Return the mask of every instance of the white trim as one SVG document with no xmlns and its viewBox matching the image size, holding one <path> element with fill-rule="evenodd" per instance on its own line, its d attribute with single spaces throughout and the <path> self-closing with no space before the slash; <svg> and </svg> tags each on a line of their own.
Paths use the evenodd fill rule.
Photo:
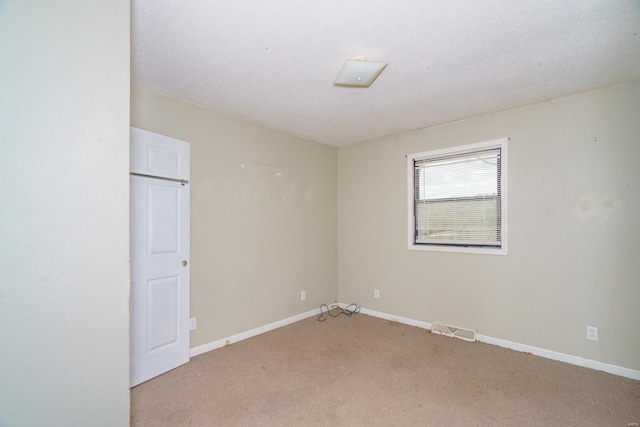
<svg viewBox="0 0 640 427">
<path fill-rule="evenodd" d="M 445 246 L 447 245 L 440 246 L 436 245 L 420 244 L 414 244 L 412 241 L 407 248 L 411 250 L 437 252 L 470 253 L 474 254 L 495 255 L 508 255 L 504 247 L 500 248 L 480 247 Z"/>
<path fill-rule="evenodd" d="M 486 343 L 521 352 L 530 353 L 534 355 L 574 365 L 592 369 L 636 380 L 640 380 L 640 371 L 583 358 L 540 348 L 524 344 L 516 343 L 510 341 L 478 334 L 476 336 L 477 341 Z"/>
<path fill-rule="evenodd" d="M 408 250 L 467 253 L 491 255 L 508 255 L 508 146 L 509 138 L 501 138 L 493 140 L 482 142 L 407 155 L 408 223 Z M 415 244 L 414 193 L 415 189 L 414 176 L 414 162 L 415 158 L 434 157 L 450 154 L 460 154 L 499 147 L 501 151 L 501 174 L 500 178 L 501 194 L 501 248 L 481 247 L 472 247 L 440 245 Z"/>
<path fill-rule="evenodd" d="M 602 371 L 615 375 L 640 381 L 640 370 L 635 370 L 553 351 L 479 334 L 476 334 L 476 341 L 521 352 L 529 353 L 541 357 L 591 369 Z M 320 309 L 316 309 L 279 321 L 238 334 L 190 349 L 190 358 L 261 334 L 313 316 L 320 315 Z M 432 325 L 430 322 L 421 321 L 363 308 L 361 308 L 360 313 L 395 322 L 430 330 Z M 336 303 L 339 307 L 345 308 L 350 304 Z"/>
<path fill-rule="evenodd" d="M 361 308 L 360 313 L 380 318 L 394 322 L 396 322 L 425 329 L 430 330 L 432 325 L 431 323 L 402 317 L 384 313 L 368 309 Z M 346 304 L 339 303 L 340 307 L 346 307 Z"/>
<path fill-rule="evenodd" d="M 602 371 L 615 375 L 624 377 L 636 380 L 640 380 L 640 370 L 635 370 L 579 357 L 536 347 L 524 344 L 517 343 L 502 339 L 476 334 L 477 341 L 521 352 L 530 353 L 537 356 L 595 370 Z M 406 318 L 376 311 L 362 308 L 361 313 L 396 322 L 431 330 L 431 323 Z M 345 307 L 346 304 L 339 303 L 340 307 Z"/>
<path fill-rule="evenodd" d="M 297 315 L 266 325 L 221 339 L 210 343 L 195 347 L 190 349 L 190 358 L 213 350 L 218 349 L 237 342 L 246 339 L 265 333 L 310 317 L 320 315 L 320 309 L 315 309 L 310 311 Z"/>
</svg>

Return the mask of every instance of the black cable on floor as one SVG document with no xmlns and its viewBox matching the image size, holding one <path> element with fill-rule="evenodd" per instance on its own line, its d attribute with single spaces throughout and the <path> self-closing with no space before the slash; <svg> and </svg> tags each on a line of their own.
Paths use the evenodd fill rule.
<svg viewBox="0 0 640 427">
<path fill-rule="evenodd" d="M 331 307 L 325 304 L 321 304 L 320 309 L 321 313 L 317 319 L 320 323 L 326 320 L 325 313 L 332 317 L 337 317 L 342 314 L 344 314 L 348 317 L 351 317 L 354 313 L 360 313 L 361 307 L 354 303 L 348 305 L 344 308 L 342 308 L 337 304 L 331 304 Z M 332 314 L 331 311 L 335 309 L 339 310 L 337 314 Z M 326 309 L 326 312 L 322 309 Z"/>
</svg>

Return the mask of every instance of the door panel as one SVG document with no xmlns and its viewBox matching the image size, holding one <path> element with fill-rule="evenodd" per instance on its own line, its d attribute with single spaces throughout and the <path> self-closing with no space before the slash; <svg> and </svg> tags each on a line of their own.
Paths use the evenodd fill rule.
<svg viewBox="0 0 640 427">
<path fill-rule="evenodd" d="M 148 237 L 148 255 L 175 254 L 179 252 L 180 228 L 180 187 L 175 185 L 166 185 L 168 184 L 157 185 L 149 184 L 147 188 L 148 192 L 149 207 L 148 212 L 148 226 L 150 230 Z"/>
<path fill-rule="evenodd" d="M 150 353 L 156 350 L 164 349 L 169 346 L 179 344 L 180 338 L 179 330 L 180 320 L 179 316 L 180 294 L 180 276 L 174 276 L 172 277 L 160 278 L 147 281 L 147 295 L 148 317 L 147 321 L 148 335 L 148 352 Z"/>
<path fill-rule="evenodd" d="M 189 184 L 158 178 L 189 179 L 189 145 L 184 142 L 138 130 L 132 129 L 132 172 L 139 173 L 146 176 L 131 175 L 131 299 L 130 303 L 131 319 L 131 387 L 187 362 L 189 358 L 189 281 L 190 277 L 189 255 Z M 157 141 L 161 150 L 179 155 L 168 155 L 153 163 L 149 158 Z M 155 178 L 149 176 L 164 168 L 180 175 Z M 138 144 L 141 140 L 146 149 L 139 149 Z M 143 160 L 138 156 L 147 156 Z M 134 171 L 134 164 L 139 165 Z"/>
<path fill-rule="evenodd" d="M 189 175 L 189 144 L 183 141 L 135 128 L 131 128 L 131 163 L 130 170 L 131 172 L 177 179 L 188 179 Z"/>
<path fill-rule="evenodd" d="M 178 176 L 180 175 L 180 153 L 153 147 L 148 147 L 148 171 L 155 174 L 170 175 L 174 174 Z"/>
</svg>

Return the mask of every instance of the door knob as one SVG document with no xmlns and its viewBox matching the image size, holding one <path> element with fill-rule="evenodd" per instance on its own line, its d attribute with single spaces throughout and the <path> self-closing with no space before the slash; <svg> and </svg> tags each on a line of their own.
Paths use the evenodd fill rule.
<svg viewBox="0 0 640 427">
<path fill-rule="evenodd" d="M 188 262 L 185 260 L 182 261 L 182 266 L 185 267 L 187 266 Z"/>
</svg>

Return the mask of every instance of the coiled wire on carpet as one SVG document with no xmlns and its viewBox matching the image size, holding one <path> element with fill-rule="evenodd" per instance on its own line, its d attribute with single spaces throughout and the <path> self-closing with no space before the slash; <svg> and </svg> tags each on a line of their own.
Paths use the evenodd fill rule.
<svg viewBox="0 0 640 427">
<path fill-rule="evenodd" d="M 332 304 L 330 308 L 327 304 L 321 304 L 320 309 L 321 312 L 317 319 L 320 322 L 324 322 L 327 318 L 324 316 L 327 314 L 332 317 L 337 317 L 342 314 L 344 314 L 348 317 L 350 317 L 354 314 L 360 312 L 361 308 L 356 303 L 352 303 L 343 308 L 342 308 L 336 303 Z M 332 314 L 331 310 L 337 309 L 339 309 L 338 310 L 337 314 Z M 326 309 L 326 312 L 323 310 Z"/>
</svg>

